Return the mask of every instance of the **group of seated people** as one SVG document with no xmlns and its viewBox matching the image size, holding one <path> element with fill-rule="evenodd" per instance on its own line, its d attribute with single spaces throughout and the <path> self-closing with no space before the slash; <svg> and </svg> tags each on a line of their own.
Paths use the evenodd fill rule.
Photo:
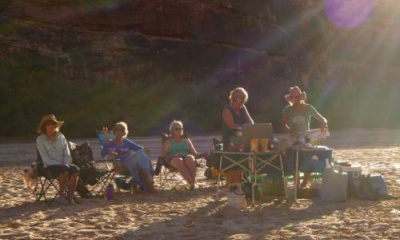
<svg viewBox="0 0 400 240">
<path fill-rule="evenodd" d="M 79 168 L 72 163 L 71 155 L 67 141 L 59 129 L 64 122 L 58 120 L 52 113 L 43 117 L 40 122 L 38 128 L 37 148 L 43 161 L 44 167 L 59 175 L 60 203 L 71 204 L 75 203 L 73 198 L 79 176 Z M 154 172 L 150 157 L 146 153 L 143 147 L 126 138 L 128 134 L 128 125 L 124 122 L 117 122 L 113 128 L 114 139 L 110 140 L 108 127 L 103 127 L 105 142 L 102 147 L 101 154 L 114 156 L 123 165 L 128 169 L 131 176 L 131 184 L 137 185 L 141 191 L 153 193 L 155 190 L 153 178 Z M 169 139 L 163 142 L 162 149 L 162 154 L 172 166 L 176 168 L 189 185 L 190 189 L 196 188 L 196 164 L 195 157 L 198 153 L 190 139 L 184 137 L 183 122 L 174 120 L 169 126 Z M 305 103 L 307 96 L 298 86 L 292 86 L 285 98 L 289 104 L 283 110 L 282 124 L 283 130 L 296 140 L 301 132 L 310 129 L 311 116 L 321 123 L 321 131 L 328 131 L 327 120 L 311 105 Z M 248 100 L 248 92 L 243 88 L 239 87 L 232 90 L 229 95 L 229 102 L 222 111 L 222 133 L 223 151 L 232 151 L 230 140 L 236 130 L 246 123 L 255 123 L 245 105 Z M 226 174 L 227 180 L 227 185 L 240 183 L 242 179 L 242 171 L 230 171 Z M 70 182 L 68 198 L 63 194 L 68 178 Z M 307 184 L 309 173 L 305 173 L 301 186 L 303 187 Z"/>
<path fill-rule="evenodd" d="M 76 204 L 73 198 L 79 177 L 79 167 L 72 163 L 71 153 L 66 138 L 59 130 L 64 121 L 58 121 L 54 114 L 48 114 L 42 118 L 39 124 L 38 131 L 39 135 L 36 141 L 37 147 L 45 168 L 58 176 L 60 194 L 59 198 L 60 204 Z M 128 125 L 124 122 L 117 122 L 112 130 L 114 137 L 110 140 L 109 131 L 107 127 L 103 127 L 102 131 L 105 137 L 105 141 L 102 145 L 101 156 L 113 157 L 128 170 L 131 177 L 129 183 L 133 185 L 138 186 L 140 191 L 145 192 L 154 193 L 155 191 L 153 178 L 154 170 L 152 163 L 143 146 L 139 145 L 127 138 L 128 132 Z M 194 156 L 199 155 L 192 142 L 189 138 L 184 138 L 183 122 L 174 120 L 170 125 L 170 129 L 169 139 L 163 142 L 162 149 L 162 154 L 171 165 L 176 168 L 189 185 L 190 189 L 196 188 L 196 173 L 197 165 Z M 68 198 L 65 195 L 65 188 L 69 179 Z"/>
</svg>

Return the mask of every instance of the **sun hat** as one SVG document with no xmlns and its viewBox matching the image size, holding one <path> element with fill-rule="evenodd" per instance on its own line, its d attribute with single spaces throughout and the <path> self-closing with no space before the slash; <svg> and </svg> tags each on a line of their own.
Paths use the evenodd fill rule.
<svg viewBox="0 0 400 240">
<path fill-rule="evenodd" d="M 303 91 L 302 93 L 301 89 L 297 86 L 294 86 L 289 88 L 289 94 L 287 94 L 285 95 L 285 99 L 289 102 L 293 102 L 297 99 L 305 101 L 307 99 L 307 95 L 306 92 Z"/>
<path fill-rule="evenodd" d="M 49 114 L 44 116 L 43 116 L 38 126 L 37 131 L 39 133 L 43 133 L 42 130 L 43 124 L 44 124 L 48 121 L 52 121 L 57 125 L 57 129 L 59 129 L 64 122 L 65 121 L 61 121 L 57 120 L 54 114 Z"/>
</svg>

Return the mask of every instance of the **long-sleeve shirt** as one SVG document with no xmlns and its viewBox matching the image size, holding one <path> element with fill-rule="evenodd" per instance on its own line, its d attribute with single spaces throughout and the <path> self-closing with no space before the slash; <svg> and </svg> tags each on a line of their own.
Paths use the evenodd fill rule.
<svg viewBox="0 0 400 240">
<path fill-rule="evenodd" d="M 65 137 L 62 133 L 58 132 L 56 134 L 55 140 L 53 143 L 44 133 L 37 137 L 36 141 L 37 149 L 42 159 L 44 167 L 50 166 L 51 165 L 70 164 L 72 161 L 71 155 L 68 147 L 68 143 Z"/>
<path fill-rule="evenodd" d="M 103 149 L 102 147 L 101 155 L 104 156 L 109 153 L 110 153 L 110 148 L 114 148 L 116 153 L 118 154 L 117 158 L 122 162 L 123 162 L 131 156 L 131 151 L 137 151 L 143 149 L 143 147 L 137 144 L 130 140 L 125 138 L 124 140 L 123 138 L 123 144 L 121 145 L 118 144 L 113 141 L 109 141 L 108 144 L 103 144 Z"/>
</svg>

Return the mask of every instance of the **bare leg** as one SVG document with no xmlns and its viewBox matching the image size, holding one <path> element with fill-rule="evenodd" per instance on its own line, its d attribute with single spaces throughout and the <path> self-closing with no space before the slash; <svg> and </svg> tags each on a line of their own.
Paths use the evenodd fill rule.
<svg viewBox="0 0 400 240">
<path fill-rule="evenodd" d="M 69 193 L 69 198 L 68 200 L 72 203 L 74 199 L 74 195 L 77 184 L 79 179 L 78 174 L 79 173 L 77 173 L 73 174 L 70 178 Z"/>
<path fill-rule="evenodd" d="M 227 185 L 228 187 L 232 184 L 241 184 L 242 178 L 242 171 L 240 170 L 231 170 L 233 171 L 228 171 L 226 174 L 227 181 Z"/>
<path fill-rule="evenodd" d="M 185 166 L 187 169 L 189 173 L 191 178 L 191 182 L 188 183 L 191 185 L 191 189 L 194 189 L 196 186 L 196 173 L 197 169 L 196 162 L 194 156 L 190 155 L 187 155 L 184 160 Z"/>
<path fill-rule="evenodd" d="M 304 172 L 304 175 L 302 183 L 300 184 L 300 188 L 305 188 L 307 185 L 311 172 Z"/>
<path fill-rule="evenodd" d="M 58 179 L 59 185 L 59 200 L 61 204 L 68 204 L 68 201 L 65 196 L 65 191 L 66 185 L 68 178 L 68 172 L 64 172 L 62 173 L 61 173 Z"/>
<path fill-rule="evenodd" d="M 154 182 L 152 177 L 150 173 L 151 172 L 146 171 L 146 170 L 139 167 L 138 170 L 140 177 L 140 178 L 144 180 L 148 191 L 151 193 L 155 193 L 156 191 L 154 187 Z"/>
<path fill-rule="evenodd" d="M 175 158 L 170 161 L 172 162 L 170 162 L 173 167 L 175 167 L 182 176 L 189 184 L 193 184 L 193 181 L 188 169 L 186 167 L 184 163 L 182 158 Z"/>
<path fill-rule="evenodd" d="M 60 198 L 65 198 L 65 194 L 64 194 L 67 181 L 68 176 L 68 172 L 65 172 L 61 173 L 58 180 L 59 182 L 59 192 L 60 190 L 59 194 Z"/>
</svg>

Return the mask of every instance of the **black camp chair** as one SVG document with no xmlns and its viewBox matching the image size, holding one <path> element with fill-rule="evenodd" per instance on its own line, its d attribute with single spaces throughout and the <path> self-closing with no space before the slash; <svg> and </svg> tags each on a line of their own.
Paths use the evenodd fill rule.
<svg viewBox="0 0 400 240">
<path fill-rule="evenodd" d="M 96 167 L 96 162 L 93 157 L 93 152 L 88 142 L 83 143 L 78 145 L 74 143 L 70 143 L 71 149 L 72 162 L 80 168 L 80 172 L 79 179 L 76 190 L 79 195 L 83 198 L 89 198 L 95 196 L 102 196 L 106 188 L 112 179 L 113 170 L 109 169 L 105 169 L 103 170 Z"/>
<path fill-rule="evenodd" d="M 57 181 L 58 176 L 57 176 L 53 173 L 44 167 L 42 159 L 38 151 L 37 152 L 36 167 L 36 171 L 37 171 L 36 175 L 38 186 L 35 196 L 36 201 L 40 201 L 42 198 L 46 203 L 50 203 L 54 201 L 59 195 L 59 187 Z"/>
<path fill-rule="evenodd" d="M 165 187 L 170 184 L 167 183 L 172 183 L 172 188 L 170 189 L 175 189 L 180 185 L 184 183 L 184 180 L 180 175 L 177 169 L 171 165 L 169 161 L 163 156 L 159 156 L 157 162 L 154 174 L 155 175 L 159 176 L 159 187 L 160 189 Z M 201 154 L 197 155 L 199 156 L 195 156 L 195 160 L 198 168 L 200 166 L 199 162 L 205 157 Z M 162 144 L 167 140 L 169 139 L 169 135 L 165 133 L 162 133 L 161 138 L 161 142 Z M 187 138 L 186 134 L 184 137 Z"/>
</svg>

